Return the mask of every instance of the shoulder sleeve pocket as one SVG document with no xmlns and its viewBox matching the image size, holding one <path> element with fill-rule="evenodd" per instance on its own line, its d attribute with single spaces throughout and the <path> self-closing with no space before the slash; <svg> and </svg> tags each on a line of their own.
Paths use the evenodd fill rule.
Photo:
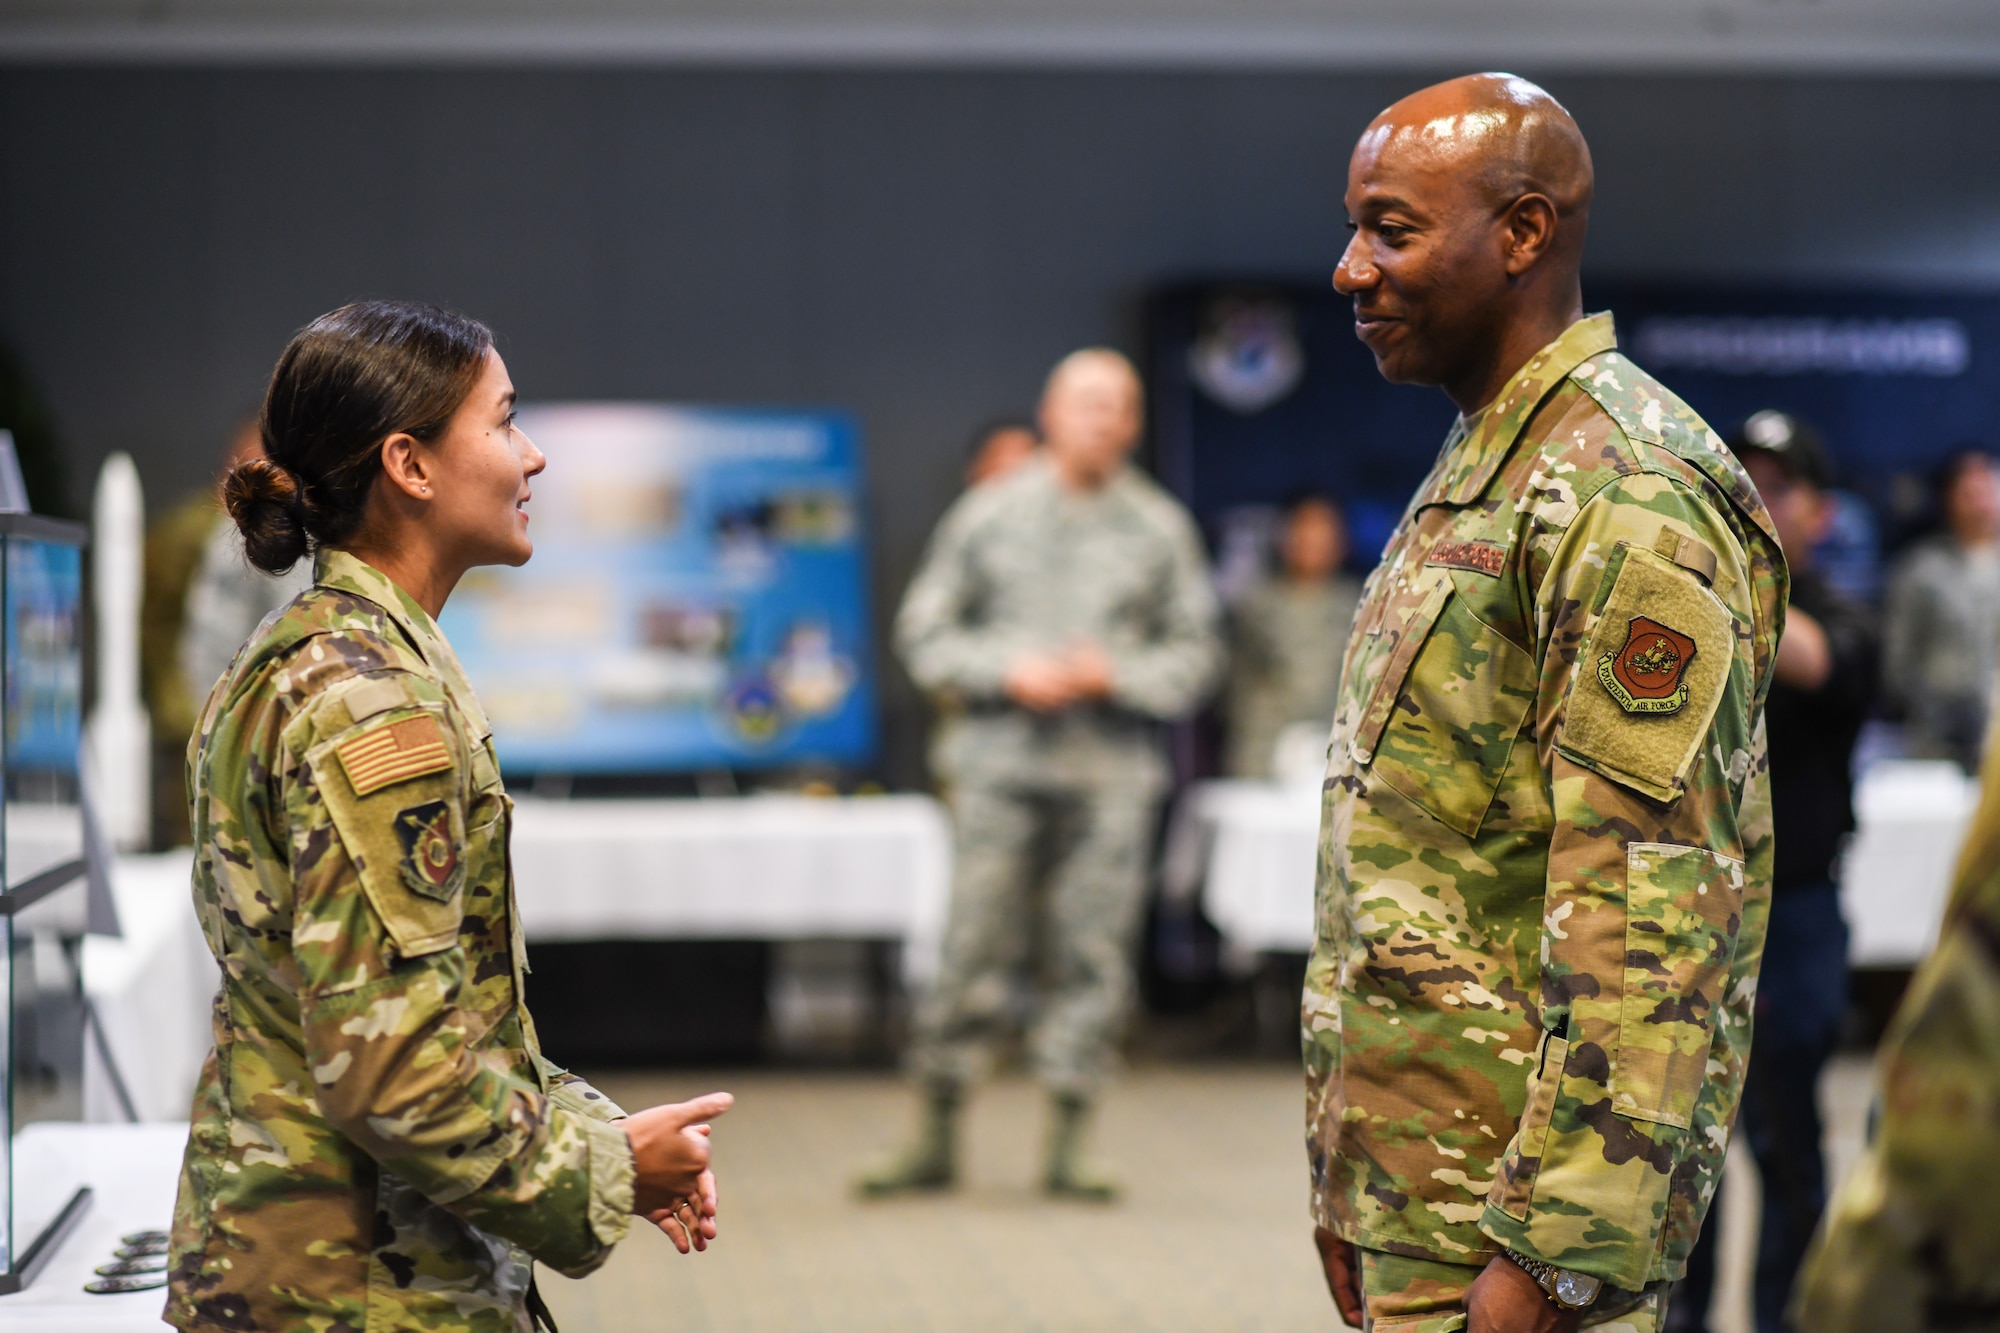
<svg viewBox="0 0 2000 1333">
<path fill-rule="evenodd" d="M 450 742 L 449 724 L 435 707 L 416 705 L 386 711 L 323 741 L 309 755 L 323 801 L 335 831 L 355 867 L 365 895 L 403 958 L 447 950 L 457 942 L 461 921 L 466 843 L 465 802 L 459 757 Z"/>
<path fill-rule="evenodd" d="M 1566 700 L 1558 748 L 1589 769 L 1664 803 L 1677 800 L 1727 689 L 1735 654 L 1736 625 L 1732 614 L 1696 576 L 1651 550 L 1623 545 L 1613 556 L 1619 563 L 1611 590 L 1579 653 Z"/>
</svg>

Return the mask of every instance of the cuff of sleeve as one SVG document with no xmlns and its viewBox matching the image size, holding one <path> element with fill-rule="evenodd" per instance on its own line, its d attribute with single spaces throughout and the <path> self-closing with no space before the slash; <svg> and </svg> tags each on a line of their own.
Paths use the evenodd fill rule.
<svg viewBox="0 0 2000 1333">
<path fill-rule="evenodd" d="M 588 1219 L 593 1233 L 607 1249 L 619 1243 L 627 1234 L 633 1217 L 635 1168 L 630 1142 L 621 1125 L 593 1119 L 579 1119 L 588 1142 L 590 1192 Z"/>
</svg>

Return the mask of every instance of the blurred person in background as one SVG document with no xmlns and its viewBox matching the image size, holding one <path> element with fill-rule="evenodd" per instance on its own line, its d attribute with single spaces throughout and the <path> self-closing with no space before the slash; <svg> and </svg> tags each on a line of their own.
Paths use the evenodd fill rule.
<svg viewBox="0 0 2000 1333">
<path fill-rule="evenodd" d="M 1875 1107 L 1866 1149 L 1837 1191 L 1799 1279 L 1792 1326 L 1815 1333 L 1987 1333 L 2000 1328 L 2000 1109 L 2000 746 L 1989 747 L 1981 776 L 1981 794 L 1959 858 L 1938 943 L 1912 980 L 1877 1054 Z"/>
<path fill-rule="evenodd" d="M 277 576 L 310 557 L 316 584 L 265 623 L 209 695 L 190 754 L 194 908 L 222 971 L 212 1050 L 198 1080 L 172 1230 L 167 1321 L 187 1330 L 348 1329 L 520 1333 L 547 1319 L 532 1282 L 535 1261 L 577 1277 L 600 1266 L 638 1213 L 688 1251 L 715 1237 L 716 1203 L 705 1121 L 729 1108 L 727 1093 L 629 1115 L 542 1055 L 521 995 L 525 958 L 507 854 L 511 815 L 485 716 L 435 618 L 469 568 L 526 563 L 533 551 L 525 506 L 544 457 L 515 426 L 513 385 L 484 325 L 426 305 L 364 301 L 315 319 L 287 347 L 270 379 L 261 425 L 265 451 L 231 468 L 222 493 L 251 562 Z"/>
<path fill-rule="evenodd" d="M 1360 593 L 1360 581 L 1342 572 L 1349 547 L 1344 519 L 1336 503 L 1321 494 L 1299 498 L 1287 508 L 1279 549 L 1280 567 L 1276 574 L 1253 586 L 1233 608 L 1230 619 L 1231 657 L 1227 709 L 1229 731 L 1227 773 L 1238 778 L 1272 778 L 1280 734 L 1294 724 L 1315 724 L 1322 733 L 1331 726 L 1342 657 Z"/>
<path fill-rule="evenodd" d="M 1776 844 L 1771 905 L 1755 1004 L 1754 1037 L 1739 1115 L 1740 1133 L 1757 1164 L 1763 1200 L 1753 1290 L 1757 1333 L 1781 1333 L 1796 1274 L 1827 1203 L 1818 1094 L 1821 1074 L 1837 1046 L 1847 1001 L 1847 928 L 1841 913 L 1837 877 L 1842 850 L 1854 827 L 1851 763 L 1855 743 L 1874 703 L 1880 657 L 1873 616 L 1867 608 L 1840 595 L 1815 566 L 1815 549 L 1835 517 L 1832 466 L 1820 438 L 1810 426 L 1780 411 L 1756 413 L 1728 440 L 1770 512 L 1791 573 L 1790 599 L 1766 712 Z M 1716 1228 L 1704 1230 L 1670 1306 L 1668 1329 L 1688 1333 L 1706 1328 L 1715 1268 Z"/>
<path fill-rule="evenodd" d="M 895 620 L 895 639 L 912 678 L 927 692 L 952 695 L 961 711 L 937 757 L 955 828 L 954 881 L 939 976 L 918 1007 L 910 1066 L 923 1098 L 923 1122 L 914 1142 L 858 1183 L 868 1196 L 950 1188 L 957 1180 L 957 1128 L 966 1091 L 985 1069 L 1012 1012 L 1015 977 L 1031 961 L 1046 980 L 1029 1042 L 1035 1071 L 1051 1095 L 1051 1121 L 1042 1185 L 1051 1195 L 1108 1201 L 1116 1185 L 1084 1163 L 1081 1143 L 1131 996 L 1134 946 L 1158 811 L 1169 777 L 1158 724 L 1186 716 L 1202 702 L 1221 665 L 1216 608 L 1197 529 L 1180 504 L 1127 463 L 1142 423 L 1141 383 L 1130 362 L 1113 350 L 1089 349 L 1067 356 L 1050 375 L 1041 403 L 1042 455 L 961 497 L 941 521 Z"/>
<path fill-rule="evenodd" d="M 1353 148 L 1344 198 L 1352 234 L 1333 276 L 1385 380 L 1440 386 L 1461 413 L 1367 585 L 1344 665 L 1324 787 L 1315 940 L 1303 997 L 1308 1153 L 1316 1240 L 1331 1293 L 1349 1324 L 1417 1333 L 1540 1333 L 1589 1327 L 1654 1333 L 1706 1214 L 1741 1089 L 1772 860 L 1762 709 L 1786 603 L 1784 559 L 1752 482 L 1696 413 L 1620 351 L 1610 315 L 1585 315 L 1579 276 L 1594 187 L 1590 150 L 1572 117 L 1542 89 L 1510 75 L 1485 73 L 1419 90 L 1377 116 Z"/>
<path fill-rule="evenodd" d="M 187 585 L 179 644 L 179 675 L 196 698 L 203 698 L 266 616 L 312 586 L 311 569 L 303 562 L 281 577 L 257 568 L 246 559 L 241 536 L 232 523 L 212 524 Z M 231 465 L 262 454 L 261 442 L 253 425 L 247 441 L 240 442 Z"/>
<path fill-rule="evenodd" d="M 264 616 L 310 586 L 309 570 L 303 567 L 280 579 L 256 569 L 244 558 L 241 538 L 224 513 L 218 485 L 186 496 L 149 525 L 145 545 L 141 616 L 141 682 L 150 720 L 153 755 L 152 843 L 156 846 L 186 845 L 189 837 L 185 773 L 186 753 L 200 706 L 209 689 Z M 221 476 L 248 459 L 263 456 L 259 422 L 253 417 L 236 431 L 223 458 Z"/>
<path fill-rule="evenodd" d="M 968 455 L 965 477 L 967 488 L 976 487 L 999 479 L 1033 458 L 1041 443 L 1033 422 L 1022 418 L 1006 417 L 988 423 L 975 432 Z"/>
<path fill-rule="evenodd" d="M 1992 695 L 2000 672 L 2000 461 L 1984 449 L 1968 448 L 1954 453 L 1939 470 L 1935 495 L 1943 530 L 1911 547 L 1898 561 L 1888 584 L 1883 631 L 1885 689 L 1905 720 L 1906 747 L 1911 758 L 1954 759 L 1968 774 L 1978 771 L 1991 716 Z"/>
</svg>

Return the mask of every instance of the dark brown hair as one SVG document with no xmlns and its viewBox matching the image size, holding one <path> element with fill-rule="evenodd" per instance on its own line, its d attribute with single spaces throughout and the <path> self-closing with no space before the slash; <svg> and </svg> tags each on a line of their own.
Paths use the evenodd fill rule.
<svg viewBox="0 0 2000 1333">
<path fill-rule="evenodd" d="M 314 549 L 343 542 L 357 530 L 381 463 L 381 444 L 390 435 L 403 432 L 428 443 L 440 436 L 479 378 L 494 338 L 480 322 L 433 306 L 398 301 L 365 301 L 343 306 L 313 321 L 292 338 L 271 375 L 259 422 L 264 455 L 233 467 L 223 482 L 223 502 L 242 535 L 250 563 L 265 571 L 281 574 Z"/>
</svg>

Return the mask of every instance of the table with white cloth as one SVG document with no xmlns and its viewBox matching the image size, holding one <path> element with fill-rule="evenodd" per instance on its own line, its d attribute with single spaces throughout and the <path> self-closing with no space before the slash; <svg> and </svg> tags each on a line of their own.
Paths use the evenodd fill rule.
<svg viewBox="0 0 2000 1333">
<path fill-rule="evenodd" d="M 727 799 L 560 801 L 526 798 L 517 802 L 512 854 L 520 916 L 530 942 L 642 939 L 846 939 L 900 942 L 905 980 L 919 984 L 935 973 L 949 891 L 952 846 L 944 807 L 926 795 L 891 795 L 842 798 L 771 794 Z M 112 882 L 125 937 L 89 938 L 84 949 L 85 985 L 132 1108 L 140 1119 L 184 1118 L 211 1038 L 209 1012 L 219 976 L 194 917 L 189 888 L 190 852 L 119 858 Z M 86 1052 L 86 1117 L 103 1122 L 126 1118 L 117 1089 L 95 1045 Z"/>
<path fill-rule="evenodd" d="M 77 1185 L 88 1185 L 93 1193 L 89 1205 L 24 1291 L 0 1297 L 0 1327 L 11 1333 L 127 1333 L 160 1329 L 165 1289 L 97 1296 L 83 1291 L 96 1266 L 110 1263 L 123 1235 L 145 1230 L 166 1230 L 171 1222 L 180 1163 L 188 1131 L 181 1123 L 124 1125 L 37 1124 L 25 1127 L 15 1139 L 15 1186 L 21 1197 L 21 1215 L 38 1222 L 70 1198 Z"/>
<path fill-rule="evenodd" d="M 1317 784 L 1227 780 L 1194 784 L 1181 795 L 1169 831 L 1162 887 L 1170 898 L 1197 898 L 1228 946 L 1239 952 L 1308 952 L 1314 943 L 1314 893 L 1321 798 Z M 1912 968 L 1931 950 L 1943 915 L 1953 866 L 1977 797 L 1977 786 L 1949 762 L 1884 761 L 1871 767 L 1855 788 L 1857 831 L 1842 862 L 1841 897 L 1851 933 L 1850 958 L 1856 967 Z"/>
</svg>

